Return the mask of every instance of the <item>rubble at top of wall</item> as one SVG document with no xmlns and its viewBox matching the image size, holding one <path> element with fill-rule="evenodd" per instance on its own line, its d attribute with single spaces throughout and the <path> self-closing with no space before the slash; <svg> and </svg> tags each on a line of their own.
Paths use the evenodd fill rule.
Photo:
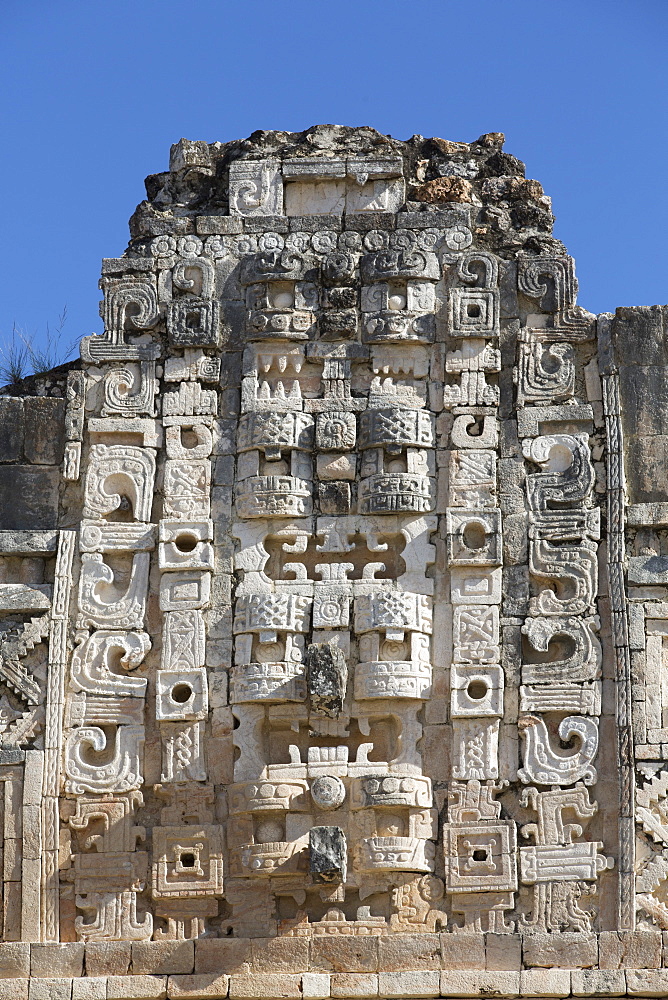
<svg viewBox="0 0 668 1000">
<path fill-rule="evenodd" d="M 551 236 L 554 219 L 550 201 L 537 180 L 525 179 L 525 164 L 503 150 L 505 136 L 501 133 L 488 133 L 469 144 L 416 135 L 403 142 L 371 129 L 319 124 L 302 132 L 258 131 L 245 140 L 211 144 L 183 139 L 171 147 L 170 171 L 151 175 L 146 180 L 147 200 L 140 203 L 130 221 L 131 239 L 128 254 L 143 254 L 147 238 L 161 234 L 220 233 L 241 231 L 210 218 L 231 215 L 228 193 L 230 165 L 239 161 L 279 160 L 285 163 L 306 157 L 325 165 L 347 156 L 363 159 L 402 158 L 407 187 L 404 205 L 408 225 L 423 226 L 434 225 L 433 216 L 453 204 L 471 205 L 477 245 L 506 257 L 523 254 L 566 253 L 563 244 Z"/>
</svg>

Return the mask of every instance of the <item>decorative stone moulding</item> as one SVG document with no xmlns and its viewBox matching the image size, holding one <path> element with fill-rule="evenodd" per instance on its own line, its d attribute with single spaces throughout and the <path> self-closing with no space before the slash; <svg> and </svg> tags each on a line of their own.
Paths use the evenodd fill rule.
<svg viewBox="0 0 668 1000">
<path fill-rule="evenodd" d="M 102 262 L 104 333 L 84 338 L 79 361 L 3 391 L 0 484 L 7 498 L 0 514 L 0 778 L 3 783 L 1 972 L 11 997 L 270 997 L 557 996 L 668 995 L 661 934 L 668 929 L 668 697 L 664 674 L 668 628 L 668 490 L 665 483 L 666 314 L 659 306 L 592 315 L 577 304 L 574 263 L 551 234 L 551 203 L 493 133 L 468 144 L 416 136 L 404 143 L 368 130 L 321 125 L 302 134 L 259 132 L 243 143 L 178 142 L 167 173 L 152 175 L 124 256 Z"/>
<path fill-rule="evenodd" d="M 294 476 L 252 476 L 238 484 L 236 492 L 236 506 L 238 515 L 245 518 L 288 517 L 308 516 L 312 510 L 312 485 L 307 481 Z"/>
</svg>

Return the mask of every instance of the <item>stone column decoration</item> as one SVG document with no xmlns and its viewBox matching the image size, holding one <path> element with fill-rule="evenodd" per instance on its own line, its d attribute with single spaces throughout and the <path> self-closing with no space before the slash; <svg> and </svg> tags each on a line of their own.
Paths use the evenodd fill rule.
<svg viewBox="0 0 668 1000">
<path fill-rule="evenodd" d="M 494 133 L 467 144 L 415 136 L 404 143 L 365 128 L 319 126 L 302 133 L 259 132 L 240 143 L 177 142 L 169 171 L 149 177 L 125 253 L 102 264 L 103 332 L 83 338 L 80 359 L 0 393 L 0 830 L 2 869 L 0 980 L 51 979 L 53 997 L 329 997 L 663 995 L 662 937 L 668 919 L 668 307 L 635 308 L 594 316 L 578 305 L 574 262 L 552 232 L 551 202 Z"/>
</svg>

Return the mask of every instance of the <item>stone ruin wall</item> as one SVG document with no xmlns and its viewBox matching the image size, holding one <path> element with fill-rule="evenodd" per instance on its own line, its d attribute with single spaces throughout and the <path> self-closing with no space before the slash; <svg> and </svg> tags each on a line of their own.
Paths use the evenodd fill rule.
<svg viewBox="0 0 668 1000">
<path fill-rule="evenodd" d="M 149 177 L 124 256 L 102 261 L 104 333 L 82 339 L 81 360 L 30 380 L 0 398 L 0 737 L 2 912 L 0 998 L 404 997 L 668 995 L 662 937 L 668 926 L 668 668 L 662 657 L 668 630 L 668 357 L 665 307 L 635 308 L 594 316 L 577 305 L 573 259 L 551 234 L 551 202 L 494 133 L 469 145 L 419 137 L 401 143 L 367 129 L 320 126 L 298 134 L 263 132 L 229 144 L 181 141 L 172 148 L 170 172 Z"/>
</svg>

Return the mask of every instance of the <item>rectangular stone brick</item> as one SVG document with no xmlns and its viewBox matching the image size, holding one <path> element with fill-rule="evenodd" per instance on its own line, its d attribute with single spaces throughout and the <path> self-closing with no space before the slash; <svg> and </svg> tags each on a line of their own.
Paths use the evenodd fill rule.
<svg viewBox="0 0 668 1000">
<path fill-rule="evenodd" d="M 83 966 L 85 947 L 84 942 L 71 942 L 67 943 L 31 943 L 31 958 L 30 973 L 32 977 L 79 977 L 83 975 Z"/>
<path fill-rule="evenodd" d="M 256 939 L 251 940 L 251 967 L 253 971 L 272 973 L 302 973 L 309 966 L 309 944 L 308 939 L 296 937 Z"/>
<path fill-rule="evenodd" d="M 520 992 L 524 995 L 539 997 L 551 997 L 564 998 L 569 996 L 571 991 L 571 978 L 570 971 L 565 969 L 538 969 L 524 970 L 520 972 Z"/>
<path fill-rule="evenodd" d="M 22 465 L 0 466 L 0 528 L 4 530 L 13 529 L 43 529 L 53 527 L 57 524 L 58 502 L 59 470 L 53 467 Z"/>
<path fill-rule="evenodd" d="M 594 970 L 572 970 L 571 975 L 571 989 L 573 996 L 580 997 L 611 996 L 623 996 L 626 992 L 626 979 L 624 971 Z"/>
<path fill-rule="evenodd" d="M 311 939 L 310 958 L 310 969 L 316 971 L 331 971 L 343 973 L 370 973 L 377 972 L 379 968 L 379 938 L 355 936 L 346 937 L 332 936 L 317 936 Z"/>
<path fill-rule="evenodd" d="M 230 980 L 230 988 L 229 995 L 232 1000 L 246 1000 L 246 998 L 262 1000 L 269 998 L 273 1000 L 284 1000 L 284 998 L 301 998 L 301 975 L 287 974 L 261 974 L 257 973 L 253 975 L 233 975 Z"/>
<path fill-rule="evenodd" d="M 668 998 L 668 969 L 660 969 L 658 970 L 626 970 L 626 977 L 627 991 L 630 996 L 657 997 Z"/>
<path fill-rule="evenodd" d="M 442 960 L 441 969 L 466 970 L 484 969 L 486 964 L 485 953 L 485 941 L 482 934 L 452 932 L 439 934 L 440 939 Z"/>
<path fill-rule="evenodd" d="M 30 974 L 30 944 L 26 942 L 10 942 L 0 943 L 0 980 L 14 978 L 28 978 Z"/>
<path fill-rule="evenodd" d="M 0 463 L 19 462 L 23 456 L 24 426 L 24 399 L 15 397 L 0 397 Z"/>
<path fill-rule="evenodd" d="M 109 941 L 107 942 L 87 942 L 85 949 L 85 966 L 87 975 L 95 976 L 124 975 L 128 973 L 131 960 L 131 941 Z"/>
<path fill-rule="evenodd" d="M 421 998 L 438 997 L 440 990 L 440 973 L 436 971 L 404 971 L 402 972 L 380 972 L 379 977 L 379 995 L 389 998 L 400 997 Z"/>
<path fill-rule="evenodd" d="M 652 969 L 661 967 L 662 944 L 661 931 L 648 928 L 636 931 L 604 931 L 599 936 L 599 968 L 604 969 L 621 969 L 625 968 L 640 969 Z"/>
<path fill-rule="evenodd" d="M 377 974 L 367 973 L 334 973 L 331 978 L 330 991 L 332 997 L 341 998 L 361 998 L 377 996 L 379 987 L 379 978 Z"/>
<path fill-rule="evenodd" d="M 514 934 L 506 934 L 486 933 L 485 938 L 485 949 L 486 969 L 498 971 L 520 971 L 522 967 L 522 943 L 520 935 Z M 471 935 L 472 938 L 477 938 L 477 935 Z"/>
<path fill-rule="evenodd" d="M 85 977 L 72 980 L 72 1000 L 107 1000 L 107 977 Z"/>
<path fill-rule="evenodd" d="M 519 993 L 520 977 L 519 972 L 503 971 L 488 972 L 484 971 L 474 971 L 468 972 L 456 970 L 451 970 L 440 973 L 440 996 L 462 998 L 477 997 L 513 997 Z"/>
<path fill-rule="evenodd" d="M 59 466 L 62 461 L 64 449 L 64 417 L 65 403 L 63 399 L 48 397 L 26 397 L 24 401 L 25 425 L 24 456 L 27 462 L 34 464 Z"/>
<path fill-rule="evenodd" d="M 223 998 L 227 997 L 229 986 L 229 976 L 210 974 L 176 975 L 168 977 L 167 992 L 168 1000 L 205 1000 L 205 998 Z"/>
<path fill-rule="evenodd" d="M 251 943 L 249 939 L 241 938 L 206 938 L 195 941 L 195 973 L 209 973 L 214 972 L 218 974 L 250 971 L 251 951 Z"/>
<path fill-rule="evenodd" d="M 110 976 L 107 981 L 107 994 L 108 1000 L 167 1000 L 167 976 L 135 975 L 127 976 Z"/>
<path fill-rule="evenodd" d="M 68 978 L 38 978 L 29 980 L 29 1000 L 71 1000 L 72 992 L 72 980 Z"/>
<path fill-rule="evenodd" d="M 163 975 L 192 973 L 194 969 L 194 941 L 142 941 L 132 943 L 132 972 L 137 975 L 146 974 Z"/>
<path fill-rule="evenodd" d="M 12 979 L 0 979 L 0 1000 L 28 1000 L 29 990 L 29 981 L 27 978 L 23 979 L 16 978 Z"/>
<path fill-rule="evenodd" d="M 418 969 L 422 971 L 429 970 L 437 970 L 441 968 L 441 947 L 439 934 L 427 934 L 409 935 L 388 935 L 379 938 L 379 969 L 386 972 Z"/>
<path fill-rule="evenodd" d="M 312 998 L 312 1000 L 321 1000 L 330 996 L 330 978 L 329 974 L 317 973 L 304 973 L 302 976 L 301 989 L 304 998 Z"/>
<path fill-rule="evenodd" d="M 542 933 L 525 935 L 523 939 L 523 960 L 525 966 L 572 968 L 584 968 L 598 965 L 598 943 L 597 936 L 573 932 L 552 934 Z"/>
</svg>

